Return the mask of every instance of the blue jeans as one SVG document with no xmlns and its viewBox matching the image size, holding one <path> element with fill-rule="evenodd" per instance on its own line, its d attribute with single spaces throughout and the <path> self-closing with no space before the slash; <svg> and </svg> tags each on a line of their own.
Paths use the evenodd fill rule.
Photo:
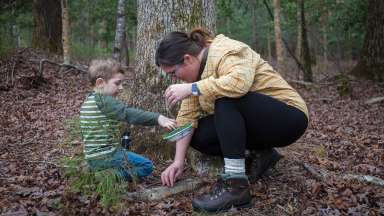
<svg viewBox="0 0 384 216">
<path fill-rule="evenodd" d="M 132 176 L 137 177 L 140 179 L 151 174 L 153 170 L 153 166 L 152 161 L 142 156 L 129 151 L 125 149 L 118 149 L 113 153 L 111 157 L 107 159 L 93 160 L 89 160 L 87 161 L 92 171 L 98 171 L 111 168 L 117 170 L 117 176 L 122 178 L 127 181 L 132 181 Z"/>
</svg>

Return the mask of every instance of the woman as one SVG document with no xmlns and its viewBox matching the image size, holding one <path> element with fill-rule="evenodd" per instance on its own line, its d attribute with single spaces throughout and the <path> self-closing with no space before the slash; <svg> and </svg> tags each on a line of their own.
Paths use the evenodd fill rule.
<svg viewBox="0 0 384 216">
<path fill-rule="evenodd" d="M 175 84 L 168 87 L 165 93 L 166 99 L 170 107 L 182 99 L 182 103 L 176 119 L 179 126 L 192 122 L 194 129 L 191 134 L 177 141 L 174 162 L 162 173 L 161 178 L 164 185 L 173 186 L 176 179 L 182 173 L 187 149 L 189 145 L 201 152 L 210 155 L 221 155 L 224 159 L 224 172 L 213 187 L 210 193 L 194 198 L 192 204 L 195 210 L 202 210 L 212 212 L 226 210 L 233 206 L 238 207 L 250 206 L 251 201 L 248 178 L 253 181 L 257 179 L 268 169 L 274 166 L 282 156 L 273 148 L 286 146 L 293 143 L 305 132 L 308 122 L 308 111 L 305 103 L 298 93 L 265 61 L 258 54 L 245 44 L 221 35 L 211 38 L 210 34 L 201 29 L 196 29 L 189 33 L 179 32 L 173 32 L 167 35 L 161 42 L 156 53 L 156 64 L 168 74 L 186 83 L 180 84 Z"/>
</svg>

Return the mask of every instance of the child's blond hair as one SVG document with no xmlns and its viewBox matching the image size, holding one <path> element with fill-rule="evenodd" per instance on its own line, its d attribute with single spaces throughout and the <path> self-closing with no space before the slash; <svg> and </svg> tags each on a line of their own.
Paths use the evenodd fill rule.
<svg viewBox="0 0 384 216">
<path fill-rule="evenodd" d="M 113 59 L 107 58 L 109 59 L 98 59 L 92 60 L 90 64 L 88 74 L 89 72 L 89 79 L 91 83 L 91 85 L 95 85 L 98 78 L 101 78 L 105 80 L 109 80 L 114 75 L 118 73 L 124 74 L 124 70 L 119 62 Z"/>
</svg>

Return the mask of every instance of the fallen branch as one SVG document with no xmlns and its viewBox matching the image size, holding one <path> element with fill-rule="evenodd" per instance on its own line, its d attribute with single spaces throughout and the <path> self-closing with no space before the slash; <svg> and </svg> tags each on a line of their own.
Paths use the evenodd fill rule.
<svg viewBox="0 0 384 216">
<path fill-rule="evenodd" d="M 61 69 L 61 67 L 68 68 L 72 68 L 81 72 L 87 73 L 88 72 L 84 70 L 75 65 L 69 64 L 64 64 L 64 63 L 62 64 L 51 61 L 47 59 L 42 59 L 40 60 L 39 71 L 39 75 L 41 76 L 43 75 L 43 71 L 44 63 L 48 63 L 59 66 Z"/>
<path fill-rule="evenodd" d="M 146 201 L 155 201 L 163 199 L 163 198 L 183 192 L 190 191 L 194 190 L 203 185 L 204 182 L 200 179 L 185 179 L 187 180 L 180 181 L 175 183 L 174 187 L 159 186 L 159 187 L 150 188 L 135 192 L 129 193 L 126 195 L 128 199 L 129 198 L 138 199 Z"/>
<path fill-rule="evenodd" d="M 289 79 L 286 81 L 293 83 L 300 84 L 306 86 L 314 86 L 315 84 L 311 82 L 309 82 L 298 80 L 293 80 Z"/>
<path fill-rule="evenodd" d="M 327 182 L 328 180 L 331 176 L 335 177 L 339 179 L 350 180 L 357 180 L 364 183 L 369 183 L 377 186 L 384 187 L 384 180 L 380 178 L 368 175 L 347 174 L 340 174 L 320 169 L 317 170 L 310 165 L 306 163 L 303 163 L 303 167 L 317 179 L 317 180 Z"/>
<path fill-rule="evenodd" d="M 384 97 L 374 97 L 376 98 L 372 98 L 366 101 L 365 104 L 369 105 L 383 101 L 384 101 Z"/>
</svg>

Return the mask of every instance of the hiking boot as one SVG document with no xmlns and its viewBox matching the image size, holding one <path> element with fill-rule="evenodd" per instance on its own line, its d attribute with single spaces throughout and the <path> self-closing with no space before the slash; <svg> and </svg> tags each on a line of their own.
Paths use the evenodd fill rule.
<svg viewBox="0 0 384 216">
<path fill-rule="evenodd" d="M 276 151 L 275 149 L 271 148 L 272 149 L 256 150 L 252 150 L 248 156 L 246 156 L 246 162 L 245 160 L 246 168 L 246 173 L 251 183 L 253 183 L 257 180 L 264 174 L 265 174 L 268 169 L 273 168 L 276 164 L 283 156 Z"/>
<path fill-rule="evenodd" d="M 211 212 L 209 213 L 218 212 L 223 212 L 233 207 L 240 208 L 251 207 L 251 198 L 248 179 L 244 176 L 245 177 L 226 177 L 222 175 L 218 179 L 216 183 L 212 186 L 211 191 L 207 194 L 202 195 L 193 199 L 192 204 L 194 210 L 198 211 Z"/>
</svg>

